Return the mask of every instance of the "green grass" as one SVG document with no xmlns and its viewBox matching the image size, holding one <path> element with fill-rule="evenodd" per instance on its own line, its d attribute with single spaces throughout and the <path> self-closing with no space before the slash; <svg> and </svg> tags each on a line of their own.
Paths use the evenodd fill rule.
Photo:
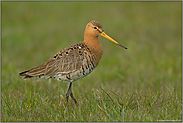
<svg viewBox="0 0 183 123">
<path fill-rule="evenodd" d="M 126 121 L 136 122 L 145 121 L 182 121 L 182 86 L 181 82 L 182 78 L 181 35 L 181 2 L 1 2 L 1 16 L 2 14 L 1 25 L 2 29 L 1 38 L 1 121 L 51 121 L 59 122 L 64 121 L 101 121 L 105 122 Z M 129 48 L 126 50 L 107 40 L 99 36 L 99 38 L 103 46 L 104 52 L 101 60 L 98 66 L 91 74 L 84 78 L 73 83 L 72 90 L 79 104 L 77 108 L 71 99 L 69 103 L 69 113 L 66 107 L 65 93 L 67 89 L 68 83 L 38 79 L 24 80 L 18 76 L 18 73 L 36 66 L 44 62 L 57 52 L 62 49 L 72 44 L 78 43 L 83 40 L 83 35 L 86 24 L 92 20 L 97 20 L 102 24 L 104 31 L 123 45 Z"/>
</svg>

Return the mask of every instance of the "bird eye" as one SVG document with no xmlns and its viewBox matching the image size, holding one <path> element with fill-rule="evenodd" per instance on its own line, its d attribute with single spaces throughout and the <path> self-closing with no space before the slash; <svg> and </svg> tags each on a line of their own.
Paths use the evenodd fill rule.
<svg viewBox="0 0 183 123">
<path fill-rule="evenodd" d="M 97 29 L 97 27 L 94 27 L 94 29 Z"/>
</svg>

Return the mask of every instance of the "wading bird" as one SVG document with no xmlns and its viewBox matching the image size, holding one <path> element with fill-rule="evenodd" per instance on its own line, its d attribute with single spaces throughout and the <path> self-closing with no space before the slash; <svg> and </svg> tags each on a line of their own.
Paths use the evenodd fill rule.
<svg viewBox="0 0 183 123">
<path fill-rule="evenodd" d="M 98 36 L 102 36 L 122 47 L 126 49 L 128 49 L 107 35 L 104 31 L 101 24 L 99 22 L 95 21 L 90 21 L 86 26 L 84 36 L 84 41 L 70 46 L 63 49 L 57 53 L 49 59 L 44 63 L 36 67 L 26 71 L 19 73 L 20 76 L 23 76 L 23 79 L 28 78 L 43 78 L 47 79 L 52 78 L 56 80 L 61 81 L 70 82 L 66 94 L 66 100 L 68 104 L 69 95 L 72 99 L 73 99 L 76 105 L 78 104 L 71 91 L 72 82 L 80 79 L 84 77 L 93 71 L 97 66 L 101 58 L 103 51 L 102 45 L 101 44 L 98 38 Z"/>
</svg>

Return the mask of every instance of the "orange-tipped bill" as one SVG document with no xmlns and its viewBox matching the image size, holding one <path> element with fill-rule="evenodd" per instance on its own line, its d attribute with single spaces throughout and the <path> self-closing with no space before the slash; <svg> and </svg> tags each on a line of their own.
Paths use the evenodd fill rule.
<svg viewBox="0 0 183 123">
<path fill-rule="evenodd" d="M 109 36 L 104 32 L 102 32 L 101 35 L 102 36 L 113 42 L 122 47 L 126 49 L 127 49 L 127 48 L 116 41 Z"/>
</svg>

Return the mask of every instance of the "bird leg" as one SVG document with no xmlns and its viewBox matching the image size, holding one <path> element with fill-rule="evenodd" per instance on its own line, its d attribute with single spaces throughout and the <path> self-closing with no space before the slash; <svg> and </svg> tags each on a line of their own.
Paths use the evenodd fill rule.
<svg viewBox="0 0 183 123">
<path fill-rule="evenodd" d="M 73 100 L 74 101 L 77 106 L 78 104 L 72 93 L 72 90 L 70 94 L 70 95 Z"/>
<path fill-rule="evenodd" d="M 66 95 L 66 100 L 68 104 L 68 102 L 69 96 L 71 96 L 71 97 L 77 106 L 78 104 L 72 93 L 71 89 L 72 83 L 72 82 L 71 80 L 67 90 Z"/>
<path fill-rule="evenodd" d="M 66 95 L 66 99 L 68 103 L 68 101 L 71 89 L 72 82 L 70 82 L 70 83 L 67 90 Z"/>
</svg>

